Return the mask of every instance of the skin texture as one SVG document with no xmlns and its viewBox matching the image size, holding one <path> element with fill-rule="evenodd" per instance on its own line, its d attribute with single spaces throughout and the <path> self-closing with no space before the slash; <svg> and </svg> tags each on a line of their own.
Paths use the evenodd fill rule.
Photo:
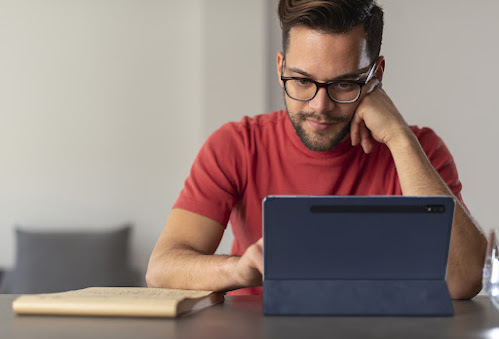
<svg viewBox="0 0 499 339">
<path fill-rule="evenodd" d="M 366 78 L 371 61 L 367 54 L 365 32 L 359 25 L 346 34 L 330 34 L 322 33 L 303 27 L 295 27 L 291 29 L 288 50 L 287 50 L 284 76 L 305 77 L 322 82 L 333 81 L 346 74 L 354 73 L 365 75 L 362 80 Z M 296 130 L 302 130 L 309 142 L 304 144 L 313 150 L 328 151 L 345 139 L 349 131 L 350 122 L 358 105 L 367 92 L 364 90 L 362 96 L 357 102 L 349 104 L 342 104 L 336 103 L 330 99 L 325 89 L 321 88 L 313 99 L 306 102 L 294 100 L 285 95 L 285 101 L 289 116 Z M 282 87 L 283 83 L 280 79 L 283 64 L 284 54 L 280 51 L 277 56 L 277 71 Z M 313 128 L 309 122 L 323 123 L 329 122 L 326 130 Z M 378 66 L 378 76 L 382 78 L 382 69 Z M 376 82 L 368 84 L 372 87 Z"/>
<path fill-rule="evenodd" d="M 325 89 L 321 88 L 312 100 L 305 102 L 297 101 L 285 96 L 286 105 L 295 129 L 310 149 L 330 150 L 337 144 L 350 138 L 353 145 L 360 144 L 367 154 L 372 150 L 372 140 L 386 144 L 391 151 L 397 170 L 403 194 L 408 196 L 431 195 L 454 196 L 428 160 L 418 141 L 381 85 L 385 66 L 385 58 L 377 57 L 374 77 L 363 89 L 360 99 L 356 103 L 344 104 L 334 103 L 328 96 Z M 173 209 L 150 258 L 146 279 L 149 287 L 161 287 L 225 291 L 243 287 L 262 285 L 263 259 L 263 243 L 261 239 L 248 248 L 241 257 L 213 255 L 222 237 L 224 228 L 218 222 L 197 214 L 179 209 Z M 360 75 L 357 79 L 365 77 L 373 61 L 367 54 L 365 33 L 361 25 L 344 34 L 327 34 L 304 27 L 293 27 L 290 32 L 290 39 L 285 59 L 284 75 L 304 77 L 303 72 L 315 81 L 326 82 L 351 73 Z M 447 273 L 447 281 L 451 297 L 455 299 L 470 299 L 481 290 L 481 273 L 486 245 L 486 239 L 470 215 L 456 198 L 456 208 L 452 232 Z M 276 57 L 277 74 L 280 80 L 285 55 L 280 51 Z"/>
</svg>

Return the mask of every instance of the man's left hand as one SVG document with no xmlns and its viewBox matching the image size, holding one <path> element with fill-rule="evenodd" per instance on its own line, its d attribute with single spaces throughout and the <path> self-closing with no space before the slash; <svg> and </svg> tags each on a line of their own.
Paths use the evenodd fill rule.
<svg viewBox="0 0 499 339">
<path fill-rule="evenodd" d="M 366 94 L 361 99 L 352 119 L 350 135 L 352 143 L 354 146 L 360 143 L 363 148 L 365 153 L 369 153 L 373 146 L 371 137 L 378 142 L 383 143 L 390 147 L 389 143 L 399 137 L 410 135 L 411 131 L 404 119 L 392 101 L 381 87 L 381 83 L 377 78 L 373 78 L 364 88 Z"/>
</svg>

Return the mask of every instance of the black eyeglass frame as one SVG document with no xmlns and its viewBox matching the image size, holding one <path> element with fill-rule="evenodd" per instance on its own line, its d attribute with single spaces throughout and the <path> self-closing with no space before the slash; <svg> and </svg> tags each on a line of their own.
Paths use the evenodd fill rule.
<svg viewBox="0 0 499 339">
<path fill-rule="evenodd" d="M 353 103 L 357 101 L 360 97 L 362 92 L 362 88 L 372 79 L 374 72 L 376 64 L 376 59 L 373 63 L 370 69 L 367 77 L 365 81 L 345 80 L 337 80 L 329 82 L 319 82 L 312 79 L 307 78 L 303 77 L 287 77 L 283 76 L 285 59 L 283 59 L 282 69 L 280 78 L 283 82 L 284 89 L 286 93 L 291 99 L 304 102 L 312 100 L 317 94 L 320 88 L 325 88 L 329 98 L 333 101 L 337 103 Z M 316 85 L 316 90 L 313 96 L 307 99 L 298 99 L 291 96 L 288 92 L 286 86 L 286 82 L 289 80 L 306 80 L 311 82 Z M 329 86 L 338 83 L 346 83 L 359 85 L 360 89 L 358 94 L 356 98 L 352 100 L 348 101 L 343 101 L 333 98 L 328 89 Z"/>
</svg>

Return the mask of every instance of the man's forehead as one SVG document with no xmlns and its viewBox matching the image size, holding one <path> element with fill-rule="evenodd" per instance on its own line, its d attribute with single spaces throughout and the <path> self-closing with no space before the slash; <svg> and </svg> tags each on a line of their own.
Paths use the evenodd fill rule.
<svg viewBox="0 0 499 339">
<path fill-rule="evenodd" d="M 370 63 L 367 48 L 366 34 L 362 26 L 355 27 L 350 31 L 346 33 L 327 33 L 302 26 L 295 26 L 290 30 L 289 43 L 286 53 L 286 63 L 312 74 L 320 74 L 329 77 L 334 77 L 339 75 L 368 67 Z"/>
</svg>

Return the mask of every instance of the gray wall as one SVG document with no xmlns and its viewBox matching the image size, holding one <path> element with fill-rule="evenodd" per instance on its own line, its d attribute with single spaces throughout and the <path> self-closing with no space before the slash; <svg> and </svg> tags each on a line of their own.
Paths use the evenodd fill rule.
<svg viewBox="0 0 499 339">
<path fill-rule="evenodd" d="M 127 221 L 136 225 L 133 239 L 134 265 L 144 270 L 150 252 L 187 175 L 191 163 L 204 139 L 223 122 L 280 108 L 283 100 L 275 73 L 275 53 L 280 47 L 280 33 L 275 14 L 276 1 L 210 0 L 175 1 L 101 0 L 0 0 L 0 267 L 12 266 L 14 259 L 14 224 L 30 228 L 83 229 L 108 228 Z M 495 42 L 499 24 L 493 15 L 499 11 L 499 2 L 492 0 L 442 0 L 436 1 L 382 0 L 387 15 L 383 51 L 387 61 L 384 87 L 409 123 L 432 127 L 443 137 L 455 158 L 463 184 L 463 198 L 485 230 L 495 226 L 495 193 L 499 185 L 494 180 L 498 162 L 496 155 L 497 91 L 499 48 Z M 228 252 L 231 236 L 228 232 L 218 252 Z"/>
</svg>

